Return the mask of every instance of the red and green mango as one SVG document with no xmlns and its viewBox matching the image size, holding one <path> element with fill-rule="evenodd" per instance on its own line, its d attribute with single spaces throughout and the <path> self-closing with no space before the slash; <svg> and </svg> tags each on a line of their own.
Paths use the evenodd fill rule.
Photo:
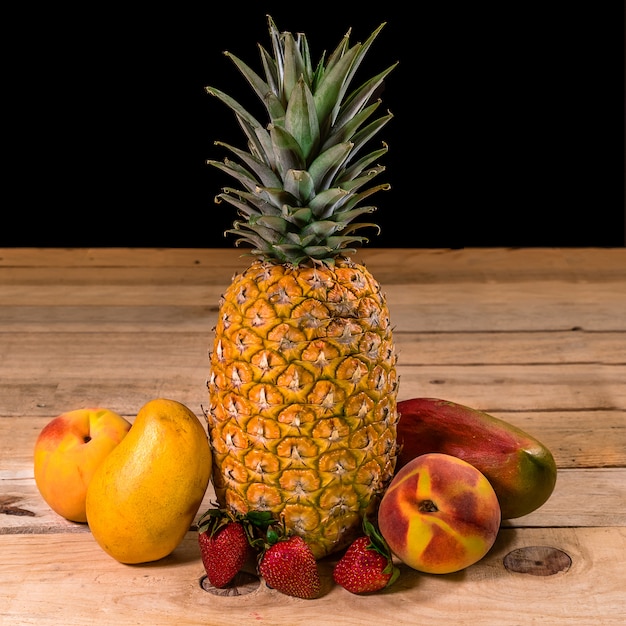
<svg viewBox="0 0 626 626">
<path fill-rule="evenodd" d="M 537 439 L 516 426 L 476 409 L 450 401 L 434 398 L 414 398 L 398 402 L 399 420 L 397 430 L 397 439 L 400 449 L 396 467 L 396 472 L 413 458 L 423 454 L 435 452 L 448 454 L 463 459 L 477 468 L 487 477 L 498 497 L 503 520 L 521 517 L 530 513 L 542 506 L 552 494 L 556 483 L 557 471 L 555 460 L 550 450 Z"/>
</svg>

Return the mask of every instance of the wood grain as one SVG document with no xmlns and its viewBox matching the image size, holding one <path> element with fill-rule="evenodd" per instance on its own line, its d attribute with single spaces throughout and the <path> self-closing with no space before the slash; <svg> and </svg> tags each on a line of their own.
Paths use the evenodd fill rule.
<svg viewBox="0 0 626 626">
<path fill-rule="evenodd" d="M 553 528 L 503 530 L 489 554 L 477 565 L 457 574 L 425 575 L 401 565 L 401 579 L 385 592 L 366 597 L 356 596 L 331 583 L 333 558 L 319 562 L 325 595 L 314 601 L 285 597 L 261 584 L 257 591 L 240 597 L 216 596 L 203 590 L 200 583 L 203 572 L 193 534 L 189 534 L 172 555 L 153 564 L 134 566 L 120 565 L 98 548 L 89 533 L 0 536 L 0 593 L 3 597 L 2 616 L 7 624 L 58 624 L 82 626 L 86 623 L 145 624 L 209 624 L 216 626 L 255 623 L 290 626 L 337 624 L 355 626 L 373 622 L 391 626 L 398 624 L 453 623 L 461 626 L 548 623 L 552 626 L 584 625 L 623 626 L 625 595 L 621 562 L 615 556 L 626 552 L 626 530 L 615 528 Z M 573 559 L 570 569 L 548 577 L 507 571 L 503 559 L 513 550 L 531 546 L 549 546 L 563 551 Z"/>
<path fill-rule="evenodd" d="M 326 591 L 320 600 L 306 601 L 282 596 L 261 583 L 244 596 L 216 596 L 201 588 L 202 568 L 193 525 L 182 544 L 167 559 L 141 566 L 124 566 L 111 559 L 95 543 L 87 525 L 68 522 L 52 512 L 39 495 L 33 477 L 32 456 L 35 439 L 48 420 L 66 410 L 87 406 L 106 406 L 132 420 L 143 404 L 154 397 L 169 397 L 185 403 L 203 421 L 209 355 L 220 295 L 235 272 L 242 271 L 248 260 L 238 250 L 160 249 L 56 249 L 0 248 L 0 624 L 191 624 L 354 625 L 373 622 L 383 625 L 437 623 L 490 626 L 498 625 L 611 626 L 626 622 L 626 589 L 622 581 L 626 546 L 626 249 L 564 249 L 362 250 L 357 256 L 380 281 L 388 298 L 399 361 L 400 399 L 418 396 L 439 397 L 487 411 L 533 434 L 552 450 L 558 466 L 557 486 L 549 501 L 528 516 L 504 522 L 495 546 L 485 559 L 461 573 L 442 576 L 420 574 L 401 564 L 402 576 L 393 588 L 370 597 L 355 596 L 331 584 L 333 557 L 320 562 Z M 554 567 L 562 553 L 572 559 L 569 569 Z M 209 486 L 197 518 L 214 496 Z"/>
</svg>

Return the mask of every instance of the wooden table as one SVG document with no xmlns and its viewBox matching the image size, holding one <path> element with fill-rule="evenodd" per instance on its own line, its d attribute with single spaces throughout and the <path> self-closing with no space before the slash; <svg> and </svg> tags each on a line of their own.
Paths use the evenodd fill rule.
<svg viewBox="0 0 626 626">
<path fill-rule="evenodd" d="M 218 300 L 233 273 L 247 264 L 237 249 L 46 249 L 0 248 L 0 624 L 175 624 L 362 625 L 436 624 L 465 625 L 623 625 L 626 618 L 626 249 L 366 249 L 357 255 L 383 284 L 389 303 L 399 355 L 400 399 L 421 396 L 440 397 L 481 409 L 531 432 L 552 450 L 559 468 L 556 490 L 545 505 L 528 516 L 504 523 L 495 546 L 482 561 L 462 572 L 449 575 L 423 575 L 402 565 L 401 579 L 386 592 L 363 598 L 331 585 L 332 557 L 320 562 L 326 593 L 321 599 L 307 601 L 283 596 L 256 581 L 239 596 L 217 596 L 201 589 L 202 567 L 193 526 L 178 549 L 161 561 L 139 566 L 121 565 L 99 548 L 86 525 L 67 522 L 51 511 L 38 493 L 33 477 L 33 445 L 40 430 L 52 418 L 66 410 L 95 405 L 106 406 L 132 420 L 143 403 L 158 396 L 177 399 L 201 416 L 206 401 L 205 380 Z M 532 574 L 506 568 L 505 557 L 520 548 Z M 209 506 L 210 488 L 200 511 Z"/>
</svg>

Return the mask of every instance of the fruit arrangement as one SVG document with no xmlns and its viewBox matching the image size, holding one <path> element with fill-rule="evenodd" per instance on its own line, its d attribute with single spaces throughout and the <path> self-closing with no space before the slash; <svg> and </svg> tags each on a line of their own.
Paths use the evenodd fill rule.
<svg viewBox="0 0 626 626">
<path fill-rule="evenodd" d="M 145 563 L 165 557 L 175 549 L 189 530 L 209 484 L 211 469 L 211 452 L 204 426 L 188 407 L 174 400 L 159 398 L 148 402 L 141 408 L 132 424 L 118 414 L 103 408 L 76 409 L 54 418 L 42 429 L 35 443 L 34 460 L 36 483 L 42 496 L 55 512 L 71 521 L 86 522 L 98 544 L 111 556 L 122 563 Z"/>
<path fill-rule="evenodd" d="M 302 539 L 316 560 L 344 551 L 335 569 L 334 580 L 356 594 L 382 589 L 395 580 L 392 554 L 415 569 L 441 573 L 461 570 L 483 557 L 496 539 L 504 505 L 506 517 L 526 514 L 546 500 L 554 485 L 555 467 L 548 450 L 528 435 L 488 416 L 455 404 L 455 416 L 465 416 L 465 438 L 453 426 L 451 405 L 442 403 L 439 422 L 426 411 L 426 400 L 398 401 L 397 361 L 389 312 L 381 286 L 366 268 L 349 257 L 366 238 L 356 233 L 375 224 L 356 221 L 376 208 L 363 202 L 388 185 L 371 183 L 385 168 L 374 163 L 386 153 L 387 147 L 361 154 L 368 142 L 392 118 L 390 113 L 376 118 L 379 90 L 394 64 L 353 89 L 351 82 L 384 23 L 364 43 L 350 44 L 348 33 L 328 58 L 312 64 L 306 35 L 280 32 L 268 16 L 272 53 L 260 46 L 264 76 L 258 74 L 233 54 L 226 52 L 264 106 L 268 120 L 261 122 L 232 98 L 213 86 L 206 89 L 233 111 L 248 140 L 248 152 L 217 141 L 236 158 L 209 162 L 239 182 L 239 188 L 225 187 L 215 200 L 233 205 L 241 217 L 230 231 L 254 258 L 248 268 L 234 278 L 221 299 L 210 362 L 208 426 L 218 510 L 237 515 L 242 521 L 253 512 L 268 512 L 285 533 L 260 550 L 258 571 L 263 575 L 263 555 L 297 542 L 303 552 Z M 309 582 L 305 592 L 276 581 L 283 593 L 315 598 L 312 566 L 301 564 Z M 468 448 L 467 461 L 455 448 L 455 431 Z M 247 535 L 250 546 L 259 548 L 253 525 Z M 206 572 L 216 567 L 213 557 L 204 554 Z M 435 437 L 423 436 L 429 425 Z"/>
<path fill-rule="evenodd" d="M 333 581 L 353 594 L 377 593 L 393 585 L 404 566 L 436 575 L 466 569 L 484 557 L 495 543 L 502 520 L 526 515 L 546 503 L 556 484 L 556 463 L 546 446 L 522 430 L 476 409 L 436 398 L 398 399 L 397 359 L 389 311 L 382 287 L 366 268 L 349 257 L 368 239 L 358 233 L 377 224 L 359 221 L 375 210 L 368 199 L 389 185 L 371 183 L 385 168 L 375 163 L 388 152 L 385 144 L 370 153 L 364 148 L 392 117 L 390 113 L 377 117 L 380 88 L 395 64 L 353 87 L 351 82 L 384 23 L 363 43 L 350 44 L 348 32 L 331 55 L 313 66 L 306 35 L 280 32 L 268 16 L 272 53 L 260 46 L 264 76 L 259 75 L 233 54 L 226 53 L 263 103 L 268 119 L 263 123 L 215 86 L 206 90 L 231 109 L 246 135 L 248 152 L 220 142 L 236 159 L 208 162 L 237 180 L 239 188 L 225 187 L 215 200 L 233 205 L 240 217 L 229 231 L 252 255 L 251 264 L 228 285 L 221 299 L 210 358 L 206 428 L 185 405 L 162 397 L 144 404 L 133 423 L 105 409 L 84 409 L 59 416 L 42 430 L 35 446 L 35 478 L 43 498 L 56 512 L 72 521 L 87 522 L 99 546 L 122 564 L 151 562 L 170 554 L 189 531 L 211 480 L 217 501 L 199 517 L 197 532 L 199 554 L 210 585 L 226 589 L 251 561 L 268 586 L 290 596 L 313 600 L 322 593 L 318 560 L 334 557 Z"/>
</svg>

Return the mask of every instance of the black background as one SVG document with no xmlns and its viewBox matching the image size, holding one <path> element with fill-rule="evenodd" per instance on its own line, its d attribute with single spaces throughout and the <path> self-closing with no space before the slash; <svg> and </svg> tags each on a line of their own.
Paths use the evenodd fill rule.
<svg viewBox="0 0 626 626">
<path fill-rule="evenodd" d="M 409 247 L 513 246 L 624 246 L 624 15 L 619 3 L 562 3 L 489 3 L 489 10 L 447 3 L 386 3 L 371 6 L 335 3 L 320 6 L 269 1 L 254 9 L 177 2 L 141 11 L 111 4 L 80 10 L 23 8 L 3 20 L 8 38 L 3 45 L 4 155 L 1 246 L 141 246 L 206 247 L 233 246 L 233 239 L 223 234 L 236 217 L 233 207 L 212 202 L 221 187 L 235 182 L 205 163 L 206 159 L 222 159 L 227 153 L 213 143 L 216 139 L 245 148 L 243 136 L 230 110 L 203 90 L 209 84 L 228 92 L 263 120 L 263 111 L 235 66 L 221 52 L 227 49 L 262 73 L 257 43 L 271 50 L 265 14 L 271 13 L 279 29 L 306 32 L 314 61 L 334 49 L 350 26 L 352 43 L 365 40 L 381 22 L 386 22 L 353 86 L 399 60 L 399 66 L 387 77 L 381 110 L 389 109 L 395 117 L 375 138 L 390 145 L 377 182 L 390 182 L 392 190 L 374 195 L 381 235 L 370 232 L 372 246 Z"/>
</svg>

